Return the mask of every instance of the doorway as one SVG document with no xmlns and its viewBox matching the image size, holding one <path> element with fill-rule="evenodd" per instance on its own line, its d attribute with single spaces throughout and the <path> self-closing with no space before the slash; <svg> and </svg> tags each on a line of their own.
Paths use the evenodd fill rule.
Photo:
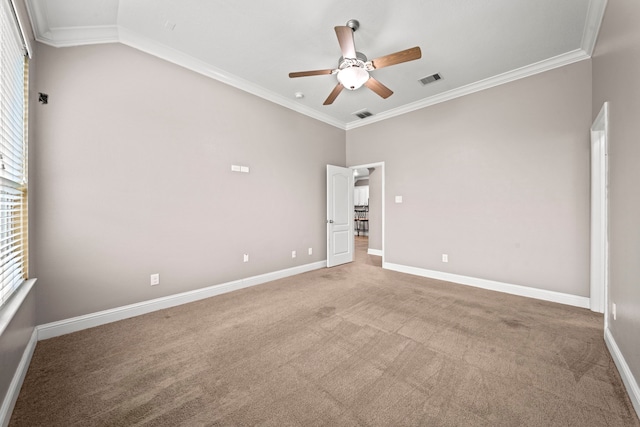
<svg viewBox="0 0 640 427">
<path fill-rule="evenodd" d="M 358 224 L 361 231 L 354 234 L 356 253 L 356 259 L 362 259 L 364 262 L 381 267 L 384 263 L 385 231 L 385 171 L 384 162 L 350 166 L 354 172 L 364 170 L 369 172 L 368 177 L 368 202 L 366 207 L 354 208 L 354 230 Z M 366 216 L 366 221 L 358 221 L 358 216 L 363 216 L 363 211 Z M 358 187 L 354 185 L 354 193 Z"/>
</svg>

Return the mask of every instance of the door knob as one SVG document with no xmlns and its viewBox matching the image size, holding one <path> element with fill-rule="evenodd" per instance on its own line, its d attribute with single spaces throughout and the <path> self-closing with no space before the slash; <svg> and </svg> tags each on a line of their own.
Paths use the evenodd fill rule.
<svg viewBox="0 0 640 427">
<path fill-rule="evenodd" d="M 332 224 L 333 223 L 335 222 L 332 220 L 328 220 L 327 222 Z"/>
</svg>

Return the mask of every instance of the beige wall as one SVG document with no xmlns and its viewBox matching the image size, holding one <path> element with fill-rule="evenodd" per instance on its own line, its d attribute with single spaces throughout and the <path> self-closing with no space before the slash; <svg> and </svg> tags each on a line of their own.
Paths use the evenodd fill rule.
<svg viewBox="0 0 640 427">
<path fill-rule="evenodd" d="M 591 123 L 591 63 L 587 60 L 380 122 L 347 131 L 347 164 L 363 164 L 385 161 L 386 199 L 385 248 L 386 262 L 584 296 L 589 296 L 589 131 Z M 449 263 L 441 263 L 442 253 L 449 254 Z M 403 204 L 393 203 L 396 195 L 403 196 Z"/>
<path fill-rule="evenodd" d="M 617 304 L 617 320 L 609 319 L 609 327 L 637 382 L 640 377 L 640 235 L 640 193 L 638 189 L 640 181 L 640 80 L 640 4 L 636 1 L 609 0 L 593 58 L 593 105 L 592 118 L 596 117 L 605 101 L 610 102 L 609 175 L 609 234 L 610 264 L 609 303 Z"/>
<path fill-rule="evenodd" d="M 49 105 L 38 105 L 35 158 L 35 201 L 34 256 L 38 281 L 37 303 L 39 324 L 103 310 L 326 259 L 325 210 L 326 164 L 345 165 L 345 132 L 190 71 L 119 44 L 56 49 L 38 43 L 38 73 L 34 91 L 49 93 Z M 250 174 L 231 172 L 231 164 L 250 166 Z M 160 273 L 160 286 L 151 287 L 149 281 L 151 273 Z M 243 263 L 243 253 L 250 254 L 250 263 Z M 291 251 L 296 250 L 300 256 L 292 260 Z M 307 247 L 313 247 L 313 256 L 307 256 Z"/>
</svg>

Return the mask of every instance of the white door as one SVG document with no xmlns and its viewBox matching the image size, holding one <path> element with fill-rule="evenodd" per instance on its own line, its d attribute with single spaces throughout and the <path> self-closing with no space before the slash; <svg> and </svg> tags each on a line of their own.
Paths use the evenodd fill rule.
<svg viewBox="0 0 640 427">
<path fill-rule="evenodd" d="M 354 209 L 353 200 L 353 171 L 349 168 L 327 165 L 327 267 L 335 266 L 353 261 L 354 244 L 353 231 L 353 225 L 354 221 L 353 214 Z"/>
</svg>

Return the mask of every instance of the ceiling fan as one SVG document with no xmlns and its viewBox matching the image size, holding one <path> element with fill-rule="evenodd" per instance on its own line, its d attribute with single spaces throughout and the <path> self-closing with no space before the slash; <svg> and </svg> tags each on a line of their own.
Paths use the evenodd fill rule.
<svg viewBox="0 0 640 427">
<path fill-rule="evenodd" d="M 391 54 L 369 61 L 364 54 L 356 51 L 353 33 L 358 29 L 360 24 L 357 20 L 352 19 L 344 26 L 336 26 L 335 30 L 342 54 L 337 68 L 289 73 L 290 78 L 320 75 L 336 74 L 338 83 L 322 105 L 331 105 L 343 89 L 355 90 L 364 85 L 380 96 L 385 99 L 392 95 L 392 91 L 369 74 L 373 70 L 421 58 L 421 50 L 418 46 Z"/>
</svg>

